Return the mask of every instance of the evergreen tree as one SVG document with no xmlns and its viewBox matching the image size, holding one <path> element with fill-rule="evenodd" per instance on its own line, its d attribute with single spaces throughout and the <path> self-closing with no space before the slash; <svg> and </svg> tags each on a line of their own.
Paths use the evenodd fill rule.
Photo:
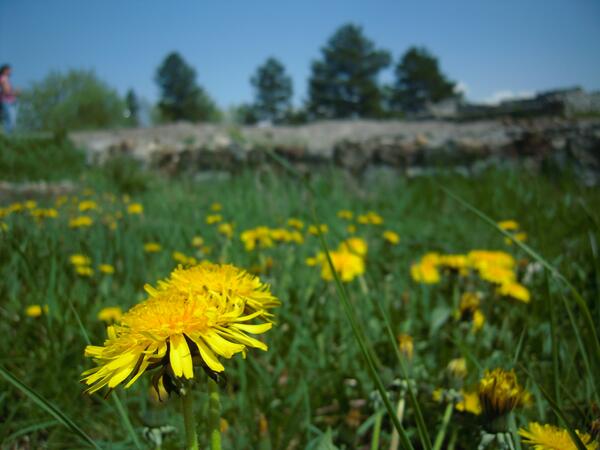
<svg viewBox="0 0 600 450">
<path fill-rule="evenodd" d="M 251 83 L 255 91 L 255 101 L 254 105 L 255 113 L 259 120 L 266 120 L 276 123 L 280 123 L 285 120 L 286 114 L 291 108 L 291 100 L 293 91 L 291 78 L 286 74 L 283 64 L 273 57 L 267 59 L 265 63 L 257 69 L 256 73 L 251 79 Z"/>
<path fill-rule="evenodd" d="M 135 126 L 139 126 L 139 111 L 140 107 L 138 99 L 133 89 L 129 89 L 126 94 L 125 100 L 127 112 L 128 119 L 131 125 Z"/>
<path fill-rule="evenodd" d="M 424 48 L 411 47 L 402 57 L 395 69 L 396 80 L 392 95 L 394 109 L 405 112 L 414 112 L 422 110 L 429 103 L 435 103 L 456 96 L 454 82 L 448 80 L 440 70 L 437 58 Z"/>
<path fill-rule="evenodd" d="M 158 105 L 164 119 L 169 120 L 209 121 L 218 118 L 218 111 L 214 103 L 200 86 L 196 82 L 196 71 L 176 52 L 172 52 L 165 59 L 158 69 L 156 75 L 156 81 L 161 91 L 161 98 Z"/>
<path fill-rule="evenodd" d="M 377 81 L 378 73 L 390 64 L 390 56 L 388 52 L 376 48 L 373 42 L 365 37 L 361 28 L 352 24 L 347 24 L 338 29 L 322 49 L 322 59 L 312 62 L 312 73 L 309 83 L 309 98 L 307 107 L 311 116 L 318 118 L 378 117 L 382 114 L 381 101 L 381 93 Z"/>
</svg>

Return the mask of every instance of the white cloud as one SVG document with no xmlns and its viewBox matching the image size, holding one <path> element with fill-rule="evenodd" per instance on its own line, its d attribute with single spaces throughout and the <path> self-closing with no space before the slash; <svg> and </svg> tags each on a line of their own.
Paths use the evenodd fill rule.
<svg viewBox="0 0 600 450">
<path fill-rule="evenodd" d="M 506 100 L 513 100 L 531 98 L 535 96 L 535 92 L 527 90 L 520 91 L 504 90 L 500 90 L 495 92 L 490 96 L 482 100 L 485 104 L 496 105 Z"/>
</svg>

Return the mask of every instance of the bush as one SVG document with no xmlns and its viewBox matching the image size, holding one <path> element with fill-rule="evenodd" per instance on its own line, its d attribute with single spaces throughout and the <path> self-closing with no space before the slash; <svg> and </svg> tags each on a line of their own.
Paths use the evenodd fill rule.
<svg viewBox="0 0 600 450">
<path fill-rule="evenodd" d="M 83 152 L 75 148 L 72 143 L 59 137 L 53 138 L 10 138 L 0 135 L 0 178 L 9 181 L 52 180 L 70 179 L 75 178 L 80 174 L 85 165 L 85 156 Z"/>
<path fill-rule="evenodd" d="M 91 71 L 72 70 L 65 74 L 57 72 L 50 73 L 43 81 L 34 84 L 28 89 L 23 92 L 20 103 L 19 128 L 29 131 L 38 131 L 43 130 L 58 131 L 108 128 L 125 124 L 125 104 L 116 91 L 101 80 Z"/>
</svg>

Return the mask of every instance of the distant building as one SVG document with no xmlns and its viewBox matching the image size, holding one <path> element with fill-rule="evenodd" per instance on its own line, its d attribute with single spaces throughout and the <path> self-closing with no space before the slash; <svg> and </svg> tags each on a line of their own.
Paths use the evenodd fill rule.
<svg viewBox="0 0 600 450">
<path fill-rule="evenodd" d="M 571 117 L 579 115 L 594 114 L 600 114 L 600 91 L 588 92 L 579 87 L 574 87 L 541 92 L 531 98 L 522 99 L 506 100 L 496 105 L 469 103 L 458 98 L 448 99 L 435 104 L 429 104 L 420 112 L 413 117 L 417 118 L 429 118 L 463 120 L 472 120 L 505 117 L 526 117 L 549 116 Z"/>
</svg>

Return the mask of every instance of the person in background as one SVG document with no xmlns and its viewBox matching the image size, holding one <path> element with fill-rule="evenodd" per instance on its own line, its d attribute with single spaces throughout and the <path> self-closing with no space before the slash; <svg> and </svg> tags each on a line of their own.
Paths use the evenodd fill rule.
<svg viewBox="0 0 600 450">
<path fill-rule="evenodd" d="M 0 67 L 0 103 L 2 119 L 5 132 L 10 135 L 14 129 L 16 124 L 17 108 L 17 97 L 19 94 L 19 90 L 14 90 L 10 82 L 11 68 L 9 65 L 4 65 Z"/>
</svg>

